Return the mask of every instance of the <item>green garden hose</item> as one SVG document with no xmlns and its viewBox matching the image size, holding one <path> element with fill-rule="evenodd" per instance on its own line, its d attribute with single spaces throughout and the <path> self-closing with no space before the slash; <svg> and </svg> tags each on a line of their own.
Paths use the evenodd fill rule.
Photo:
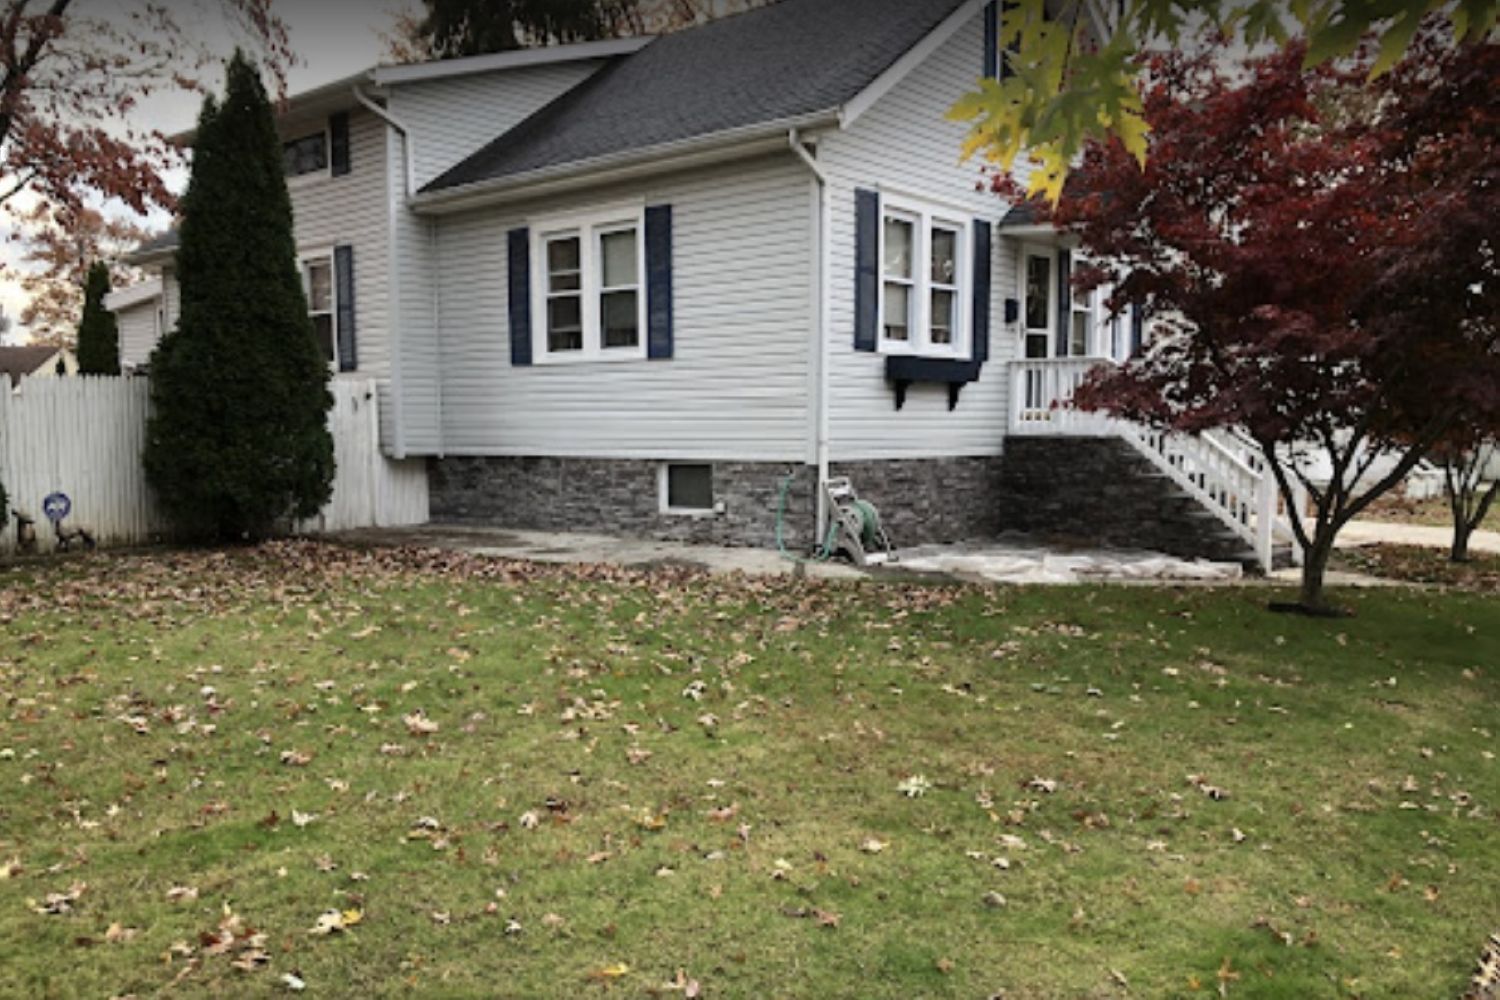
<svg viewBox="0 0 1500 1000">
<path fill-rule="evenodd" d="M 816 550 L 811 558 L 805 558 L 794 555 L 787 549 L 784 539 L 784 524 L 787 498 L 796 474 L 792 473 L 783 479 L 779 491 L 775 534 L 778 548 L 782 557 L 794 563 L 802 564 L 827 562 L 834 555 L 839 526 L 836 518 L 830 516 L 827 536 L 820 547 Z"/>
<path fill-rule="evenodd" d="M 855 499 L 850 505 L 851 509 L 857 512 L 861 522 L 861 543 L 868 549 L 877 546 L 880 523 L 879 513 L 876 507 L 869 502 L 861 499 Z"/>
</svg>

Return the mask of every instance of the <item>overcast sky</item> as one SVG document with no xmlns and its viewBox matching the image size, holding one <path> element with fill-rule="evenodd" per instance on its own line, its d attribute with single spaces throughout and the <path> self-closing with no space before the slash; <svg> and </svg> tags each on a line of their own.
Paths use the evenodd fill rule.
<svg viewBox="0 0 1500 1000">
<path fill-rule="evenodd" d="M 300 63 L 290 73 L 289 89 L 294 94 L 371 67 L 382 58 L 384 45 L 380 36 L 393 24 L 394 12 L 416 4 L 416 0 L 274 0 L 274 7 L 286 23 Z M 193 126 L 201 98 L 182 92 L 159 95 L 143 103 L 131 117 L 142 128 L 159 128 L 170 134 Z M 214 50 L 228 56 L 236 41 L 230 27 L 217 13 L 205 13 L 184 2 L 179 16 L 190 32 Z M 0 303 L 13 320 L 18 317 L 26 302 L 15 276 L 20 256 L 17 247 L 7 243 L 0 247 Z M 76 7 L 90 13 L 121 9 L 130 0 L 75 0 Z M 25 333 L 14 327 L 6 342 L 19 342 Z M 169 5 L 177 6 L 177 0 L 165 0 Z M 152 224 L 162 224 L 165 219 L 155 219 Z M 180 185 L 186 178 L 172 178 Z"/>
</svg>

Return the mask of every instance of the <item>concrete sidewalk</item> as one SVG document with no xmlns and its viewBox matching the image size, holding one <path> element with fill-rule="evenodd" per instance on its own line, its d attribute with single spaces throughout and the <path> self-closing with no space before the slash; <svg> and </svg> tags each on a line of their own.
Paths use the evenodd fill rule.
<svg viewBox="0 0 1500 1000">
<path fill-rule="evenodd" d="M 1445 549 L 1450 549 L 1452 542 L 1452 528 L 1384 522 L 1355 520 L 1348 523 L 1339 534 L 1337 545 L 1342 548 L 1376 544 L 1390 544 Z M 1473 533 L 1470 540 L 1470 551 L 1500 554 L 1500 532 L 1481 530 Z"/>
</svg>

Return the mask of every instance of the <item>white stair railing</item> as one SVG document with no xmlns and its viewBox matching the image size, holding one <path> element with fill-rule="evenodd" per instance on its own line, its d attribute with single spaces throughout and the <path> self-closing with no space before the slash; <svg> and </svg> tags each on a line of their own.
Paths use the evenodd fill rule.
<svg viewBox="0 0 1500 1000">
<path fill-rule="evenodd" d="M 1091 371 L 1110 360 L 1093 358 L 1023 360 L 1012 364 L 1012 435 L 1116 437 L 1128 442 L 1155 467 L 1253 550 L 1263 570 L 1272 569 L 1276 544 L 1291 540 L 1295 559 L 1298 550 L 1290 523 L 1280 506 L 1277 486 L 1255 444 L 1239 437 L 1219 434 L 1192 435 L 1155 430 L 1135 423 L 1073 408 L 1071 402 L 1074 392 Z"/>
</svg>

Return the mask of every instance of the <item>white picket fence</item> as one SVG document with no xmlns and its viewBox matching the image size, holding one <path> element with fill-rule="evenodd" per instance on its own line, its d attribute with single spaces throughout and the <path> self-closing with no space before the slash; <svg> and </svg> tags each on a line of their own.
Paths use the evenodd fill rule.
<svg viewBox="0 0 1500 1000">
<path fill-rule="evenodd" d="M 16 550 L 16 511 L 34 519 L 39 551 L 54 549 L 56 537 L 43 512 L 43 500 L 53 493 L 66 494 L 72 505 L 63 527 L 85 529 L 102 545 L 138 544 L 168 538 L 169 528 L 146 480 L 142 464 L 150 390 L 144 378 L 25 378 L 15 390 L 0 381 L 0 480 L 9 495 L 12 513 L 0 531 L 0 554 Z M 314 532 L 421 524 L 429 519 L 426 469 L 420 460 L 399 462 L 386 458 L 380 451 L 377 385 L 371 380 L 339 380 L 333 383 L 334 406 L 329 418 L 337 464 L 333 497 L 319 516 L 298 526 L 301 531 Z"/>
</svg>

